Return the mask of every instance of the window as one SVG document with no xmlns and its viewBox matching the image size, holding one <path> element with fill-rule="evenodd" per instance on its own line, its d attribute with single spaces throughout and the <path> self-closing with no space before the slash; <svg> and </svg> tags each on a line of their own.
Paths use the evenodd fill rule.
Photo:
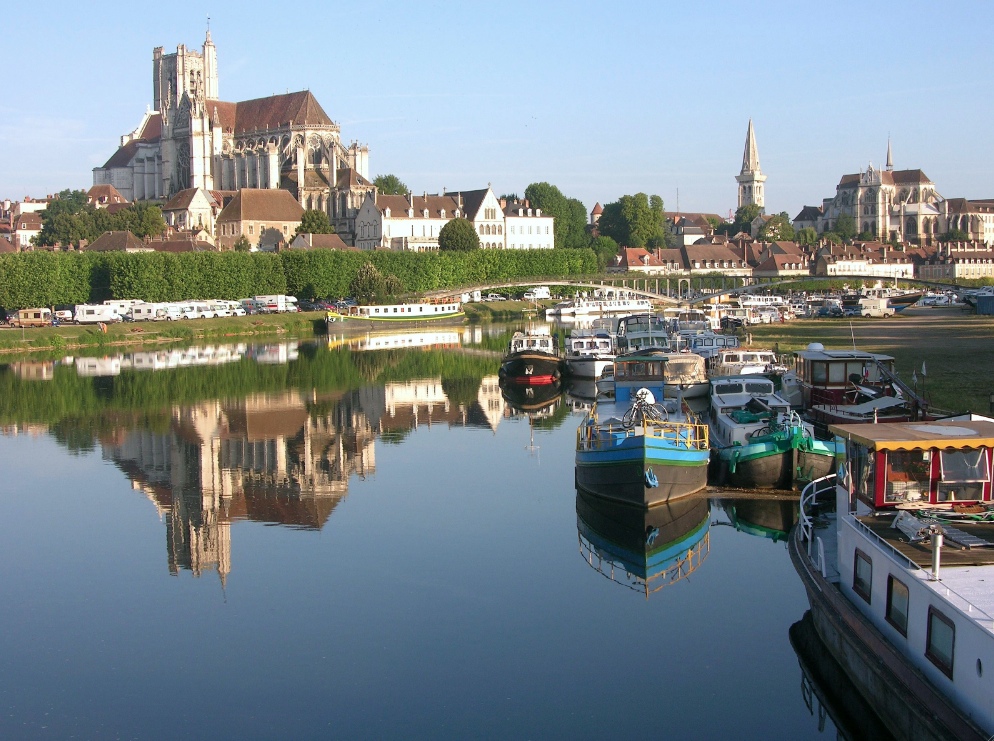
<svg viewBox="0 0 994 741">
<path fill-rule="evenodd" d="M 984 484 L 990 480 L 990 472 L 986 448 L 972 451 L 961 450 L 957 451 L 939 451 L 941 478 L 938 487 L 938 501 L 979 500 L 983 498 Z"/>
<path fill-rule="evenodd" d="M 869 604 L 871 601 L 872 571 L 872 562 L 868 556 L 856 548 L 855 555 L 853 586 L 853 590 Z"/>
<path fill-rule="evenodd" d="M 253 225 L 249 225 L 248 230 L 249 235 L 253 235 L 254 233 L 254 227 Z"/>
<path fill-rule="evenodd" d="M 885 501 L 889 503 L 921 501 L 928 501 L 931 487 L 931 451 L 887 451 L 886 456 L 886 474 Z"/>
<path fill-rule="evenodd" d="M 928 613 L 927 642 L 926 657 L 951 679 L 953 675 L 955 632 L 955 627 L 951 620 L 930 605 Z"/>
<path fill-rule="evenodd" d="M 907 636 L 908 611 L 909 607 L 909 591 L 907 586 L 892 575 L 889 575 L 887 589 L 886 620 L 904 636 Z"/>
</svg>

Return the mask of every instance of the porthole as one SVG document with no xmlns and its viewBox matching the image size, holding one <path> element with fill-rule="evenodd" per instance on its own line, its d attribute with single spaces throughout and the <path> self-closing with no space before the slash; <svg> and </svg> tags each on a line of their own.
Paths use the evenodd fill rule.
<svg viewBox="0 0 994 741">
<path fill-rule="evenodd" d="M 976 662 L 976 669 L 978 676 L 978 677 L 982 677 L 983 673 L 983 667 L 982 662 L 980 658 L 978 658 Z"/>
</svg>

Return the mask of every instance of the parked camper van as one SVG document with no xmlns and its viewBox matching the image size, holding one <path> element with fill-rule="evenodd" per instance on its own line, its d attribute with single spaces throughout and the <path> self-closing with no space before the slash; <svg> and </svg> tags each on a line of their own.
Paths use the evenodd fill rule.
<svg viewBox="0 0 994 741">
<path fill-rule="evenodd" d="M 881 317 L 886 318 L 892 316 L 895 312 L 894 308 L 890 307 L 888 298 L 867 297 L 859 299 L 859 302 L 863 317 Z"/>
<path fill-rule="evenodd" d="M 522 297 L 526 300 L 539 300 L 552 298 L 549 288 L 544 286 L 540 286 L 524 293 Z"/>
<path fill-rule="evenodd" d="M 77 305 L 74 320 L 76 324 L 112 323 L 121 321 L 121 317 L 115 306 L 102 304 L 98 305 Z"/>
<path fill-rule="evenodd" d="M 136 322 L 139 321 L 152 321 L 161 318 L 156 314 L 162 310 L 162 304 L 156 303 L 136 303 L 129 308 L 122 317 L 124 320 Z"/>
<path fill-rule="evenodd" d="M 19 328 L 32 327 L 44 327 L 52 325 L 52 312 L 47 308 L 29 308 L 19 310 L 10 315 L 9 322 L 10 326 Z"/>
</svg>

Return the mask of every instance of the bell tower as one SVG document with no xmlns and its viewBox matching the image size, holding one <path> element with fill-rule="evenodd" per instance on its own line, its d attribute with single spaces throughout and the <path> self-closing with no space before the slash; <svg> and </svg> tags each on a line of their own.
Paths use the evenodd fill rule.
<svg viewBox="0 0 994 741">
<path fill-rule="evenodd" d="M 739 175 L 735 178 L 738 183 L 738 208 L 745 205 L 756 204 L 765 214 L 765 182 L 768 177 L 761 172 L 758 152 L 752 120 L 750 118 L 748 126 L 741 171 Z"/>
</svg>

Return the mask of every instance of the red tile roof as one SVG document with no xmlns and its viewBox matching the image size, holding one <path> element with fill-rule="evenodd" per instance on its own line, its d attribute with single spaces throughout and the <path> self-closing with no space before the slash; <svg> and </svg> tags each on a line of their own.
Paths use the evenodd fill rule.
<svg viewBox="0 0 994 741">
<path fill-rule="evenodd" d="M 217 223 L 247 221 L 279 221 L 300 223 L 304 210 L 288 191 L 281 189 L 241 189 L 224 208 L 218 216 Z"/>
</svg>

